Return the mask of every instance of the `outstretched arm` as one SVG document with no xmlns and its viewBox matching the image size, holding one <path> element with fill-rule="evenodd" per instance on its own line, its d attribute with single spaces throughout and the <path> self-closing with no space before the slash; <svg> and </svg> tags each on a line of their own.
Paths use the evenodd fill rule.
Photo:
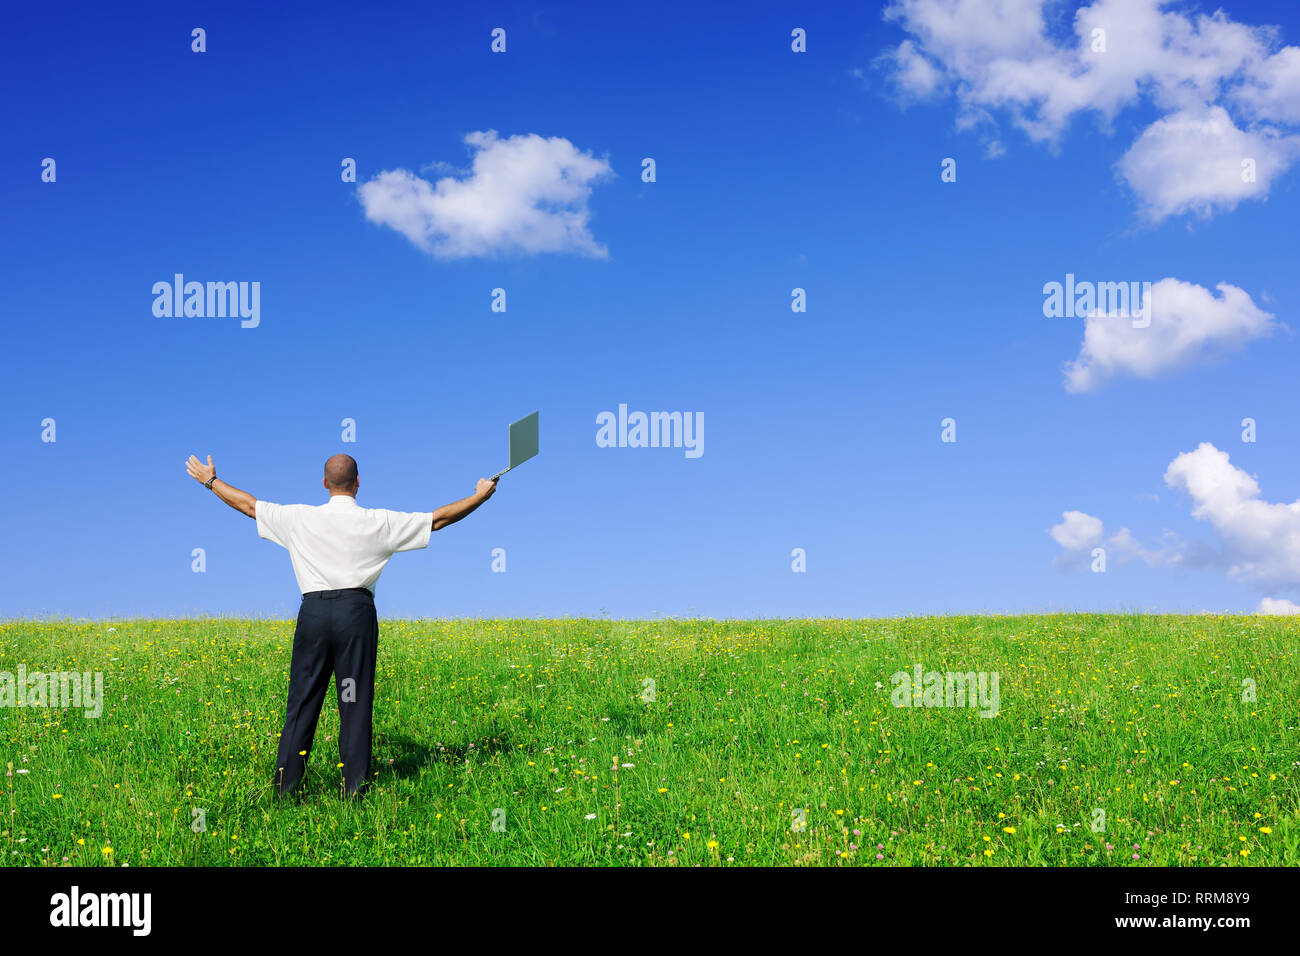
<svg viewBox="0 0 1300 956">
<path fill-rule="evenodd" d="M 206 466 L 192 454 L 186 464 L 189 475 L 205 485 L 211 480 L 211 488 L 219 498 L 231 507 L 251 517 L 256 517 L 255 508 L 256 499 L 251 495 L 215 477 L 215 468 L 209 454 Z"/>
<path fill-rule="evenodd" d="M 497 481 L 480 478 L 476 485 L 476 490 L 474 494 L 458 501 L 444 506 L 433 512 L 432 530 L 436 531 L 460 520 L 475 510 L 495 492 Z"/>
</svg>

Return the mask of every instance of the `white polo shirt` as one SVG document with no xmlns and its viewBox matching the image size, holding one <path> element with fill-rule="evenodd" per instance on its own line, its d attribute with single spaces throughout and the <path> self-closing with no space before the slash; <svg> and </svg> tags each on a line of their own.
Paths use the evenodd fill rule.
<svg viewBox="0 0 1300 956">
<path fill-rule="evenodd" d="M 374 593 L 376 581 L 394 552 L 427 548 L 432 532 L 432 512 L 401 512 L 360 507 L 351 495 L 336 494 L 324 505 L 282 505 L 260 500 L 254 502 L 258 535 L 284 547 L 289 551 L 294 572 L 301 592 L 364 587 Z"/>
</svg>

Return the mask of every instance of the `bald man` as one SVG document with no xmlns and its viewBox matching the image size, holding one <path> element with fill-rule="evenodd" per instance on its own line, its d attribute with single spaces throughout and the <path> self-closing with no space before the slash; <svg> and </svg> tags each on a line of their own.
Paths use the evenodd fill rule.
<svg viewBox="0 0 1300 956">
<path fill-rule="evenodd" d="M 375 583 L 394 552 L 427 548 L 431 533 L 463 519 L 494 494 L 497 482 L 479 478 L 474 494 L 431 512 L 404 512 L 362 508 L 355 502 L 360 480 L 354 458 L 338 453 L 325 462 L 323 484 L 330 496 L 327 505 L 279 505 L 258 499 L 217 478 L 211 455 L 205 465 L 192 455 L 187 462 L 188 473 L 232 508 L 256 519 L 258 535 L 287 548 L 302 596 L 294 637 L 286 715 L 278 749 L 275 782 L 281 796 L 290 793 L 303 777 L 331 673 L 335 680 L 340 717 L 339 749 L 345 795 L 361 796 L 367 787 L 372 748 L 372 715 L 378 630 L 374 599 Z"/>
</svg>

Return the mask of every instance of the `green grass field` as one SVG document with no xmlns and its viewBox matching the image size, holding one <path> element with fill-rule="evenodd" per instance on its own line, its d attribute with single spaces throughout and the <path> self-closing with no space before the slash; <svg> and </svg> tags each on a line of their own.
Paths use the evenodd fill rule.
<svg viewBox="0 0 1300 956">
<path fill-rule="evenodd" d="M 293 622 L 222 619 L 0 623 L 0 671 L 103 671 L 105 704 L 97 720 L 73 708 L 7 707 L 0 711 L 10 822 L 0 839 L 8 865 L 741 865 L 1300 865 L 1300 678 L 1295 651 L 1300 618 L 1056 614 L 1051 616 L 761 621 L 462 620 L 381 622 L 373 789 L 362 802 L 339 799 L 336 703 L 328 696 L 301 797 L 279 803 L 270 789 L 287 685 Z M 999 673 L 1000 712 L 990 719 L 967 707 L 892 707 L 890 675 L 919 664 L 926 669 Z M 204 812 L 206 831 L 193 832 L 196 807 Z"/>
</svg>

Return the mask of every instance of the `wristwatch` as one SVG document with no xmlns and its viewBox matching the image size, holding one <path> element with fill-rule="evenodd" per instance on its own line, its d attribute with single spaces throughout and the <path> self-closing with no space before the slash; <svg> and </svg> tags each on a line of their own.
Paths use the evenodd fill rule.
<svg viewBox="0 0 1300 956">
<path fill-rule="evenodd" d="M 215 472 L 211 479 L 204 483 L 204 487 L 211 491 L 213 483 L 217 477 Z"/>
</svg>

